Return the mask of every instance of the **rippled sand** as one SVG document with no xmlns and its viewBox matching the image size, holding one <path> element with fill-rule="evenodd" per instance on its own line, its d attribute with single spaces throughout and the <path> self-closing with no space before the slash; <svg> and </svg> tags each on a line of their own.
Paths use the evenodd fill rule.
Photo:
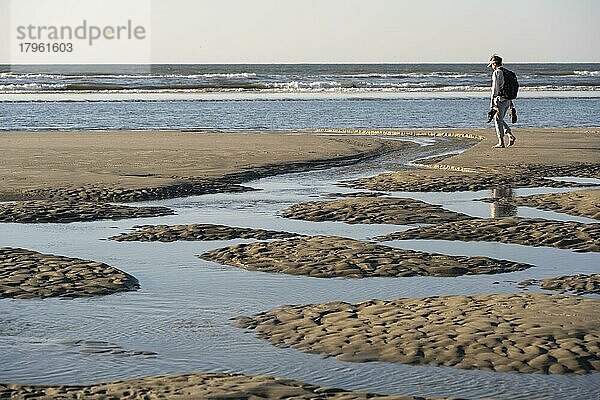
<svg viewBox="0 0 600 400">
<path fill-rule="evenodd" d="M 357 399 L 416 400 L 417 398 L 410 396 L 389 396 L 347 391 L 339 389 L 320 387 L 296 381 L 274 377 L 219 373 L 197 373 L 199 374 L 178 375 L 163 377 L 153 377 L 85 386 L 70 386 L 66 385 L 54 386 L 6 384 L 0 383 L 0 398 L 24 399 L 31 398 L 47 400 L 59 398 L 78 399 L 173 399 L 266 399 L 281 400 L 285 399 L 310 400 L 314 399 L 351 400 Z"/>
<path fill-rule="evenodd" d="M 542 289 L 549 290 L 559 291 L 563 293 L 573 293 L 581 295 L 588 294 L 600 294 L 600 274 L 593 274 L 589 275 L 581 274 L 570 276 L 562 276 L 554 278 L 549 278 L 541 280 L 530 279 L 520 282 L 518 286 L 525 287 L 538 284 Z"/>
<path fill-rule="evenodd" d="M 425 239 L 499 242 L 535 246 L 554 247 L 564 249 L 569 249 L 582 252 L 600 252 L 600 224 L 586 224 L 575 222 L 513 217 L 492 219 L 477 219 L 466 221 L 453 222 L 411 229 L 379 237 L 383 241 L 394 240 Z"/>
<path fill-rule="evenodd" d="M 452 256 L 399 249 L 356 240 L 330 236 L 315 236 L 311 237 L 301 237 L 285 240 L 237 245 L 204 253 L 199 256 L 203 259 L 250 270 L 325 278 L 341 277 L 350 278 L 383 277 L 431 276 L 450 276 L 503 273 L 523 270 L 532 266 L 526 264 L 483 257 L 472 257 Z"/>
<path fill-rule="evenodd" d="M 260 229 L 243 228 L 220 225 L 208 224 L 192 224 L 188 225 L 150 225 L 134 226 L 134 231 L 117 235 L 109 238 L 116 241 L 138 241 L 147 242 L 158 241 L 162 242 L 185 241 L 231 240 L 240 238 L 245 239 L 255 239 L 260 240 L 289 238 L 299 235 L 292 233 Z"/>
<path fill-rule="evenodd" d="M 341 302 L 284 307 L 236 320 L 239 326 L 254 330 L 257 336 L 277 346 L 294 348 L 305 352 L 322 354 L 353 362 L 382 361 L 410 364 L 427 364 L 467 369 L 478 369 L 506 372 L 560 374 L 577 374 L 600 371 L 600 315 L 597 311 L 600 306 L 600 300 L 554 295 L 532 294 L 452 296 L 408 299 L 402 298 L 389 301 L 373 300 L 355 304 Z"/>
<path fill-rule="evenodd" d="M 439 206 L 426 203 L 418 200 L 403 198 L 371 197 L 359 197 L 338 200 L 303 203 L 294 205 L 284 210 L 282 215 L 287 218 L 299 219 L 313 221 L 341 221 L 354 224 L 395 224 L 399 225 L 408 224 L 433 224 L 452 221 L 473 219 L 464 214 L 446 210 Z"/>
<path fill-rule="evenodd" d="M 579 216 L 588 217 L 593 219 L 600 220 L 600 189 L 590 189 L 588 190 L 581 190 L 564 193 L 557 193 L 516 197 L 510 200 L 517 206 L 523 206 L 534 207 L 539 209 L 556 211 L 556 212 Z"/>
<path fill-rule="evenodd" d="M 139 288 L 139 283 L 133 276 L 108 265 L 94 261 L 40 253 L 28 250 L 15 248 L 0 248 L 0 297 L 8 297 L 20 299 L 55 297 L 70 298 L 112 294 L 118 292 L 135 290 Z"/>
</svg>

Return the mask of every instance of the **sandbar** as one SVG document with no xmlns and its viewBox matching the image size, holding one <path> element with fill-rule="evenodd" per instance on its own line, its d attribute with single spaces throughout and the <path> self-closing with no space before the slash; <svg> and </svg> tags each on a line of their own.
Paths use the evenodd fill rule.
<svg viewBox="0 0 600 400">
<path fill-rule="evenodd" d="M 425 276 L 451 276 L 504 273 L 523 270 L 531 267 L 531 265 L 503 260 L 497 260 L 485 257 L 452 256 L 399 249 L 351 239 L 331 236 L 312 236 L 265 242 L 236 245 L 203 253 L 199 258 L 248 270 L 325 278 L 343 277 L 348 278 Z"/>
<path fill-rule="evenodd" d="M 576 274 L 578 275 L 562 276 L 554 278 L 548 278 L 541 280 L 529 279 L 519 283 L 519 287 L 525 287 L 533 285 L 538 285 L 545 290 L 550 290 L 559 291 L 562 293 L 574 293 L 579 295 L 590 294 L 600 294 L 600 274 L 593 274 L 589 275 L 583 274 Z"/>
<path fill-rule="evenodd" d="M 229 373 L 197 373 L 192 374 L 152 377 L 84 386 L 68 385 L 40 385 L 0 384 L 0 398 L 30 398 L 49 400 L 58 398 L 103 400 L 108 398 L 129 400 L 140 399 L 176 399 L 219 400 L 230 399 L 307 400 L 365 400 L 369 399 L 394 400 L 425 400 L 421 397 L 381 395 L 318 386 L 283 378 L 264 376 L 257 376 Z"/>
<path fill-rule="evenodd" d="M 408 364 L 425 364 L 465 369 L 477 369 L 504 372 L 558 374 L 580 374 L 600 371 L 600 300 L 573 296 L 537 294 L 504 294 L 498 295 L 454 296 L 419 298 L 401 298 L 389 301 L 373 300 L 355 304 L 340 302 L 293 306 L 286 306 L 249 317 L 239 317 L 235 323 L 240 327 L 254 330 L 257 337 L 265 339 L 275 346 L 290 347 L 306 352 L 332 356 L 345 361 L 357 362 L 380 361 Z"/>
<path fill-rule="evenodd" d="M 311 221 L 341 221 L 352 224 L 395 224 L 399 225 L 416 224 L 431 224 L 472 219 L 473 218 L 467 215 L 443 209 L 441 206 L 429 204 L 422 201 L 406 198 L 370 197 L 361 196 L 354 198 L 349 198 L 330 201 L 309 202 L 294 205 L 284 210 L 282 214 L 284 217 Z"/>
<path fill-rule="evenodd" d="M 415 228 L 378 237 L 380 241 L 424 239 L 464 241 L 479 241 L 509 243 L 538 247 L 552 247 L 573 250 L 579 252 L 600 252 L 600 223 L 586 224 L 570 221 L 554 221 L 536 218 L 504 217 L 506 218 L 492 218 L 453 222 Z"/>
<path fill-rule="evenodd" d="M 158 241 L 163 242 L 186 241 L 204 241 L 215 240 L 248 239 L 266 240 L 271 239 L 280 239 L 298 236 L 297 234 L 279 231 L 234 227 L 222 225 L 208 224 L 190 224 L 188 225 L 144 225 L 134 226 L 135 231 L 120 234 L 109 238 L 110 240 L 121 241 L 136 241 L 147 242 Z"/>
<path fill-rule="evenodd" d="M 44 254 L 25 249 L 0 247 L 0 297 L 7 297 L 19 299 L 45 298 L 50 297 L 72 298 L 105 295 L 120 292 L 137 290 L 139 286 L 137 279 L 127 273 L 103 263 L 93 261 L 48 254 Z"/>
</svg>

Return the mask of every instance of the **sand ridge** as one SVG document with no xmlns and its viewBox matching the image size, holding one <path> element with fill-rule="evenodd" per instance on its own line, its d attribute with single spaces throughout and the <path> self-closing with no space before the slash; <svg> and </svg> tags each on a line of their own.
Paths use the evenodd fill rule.
<svg viewBox="0 0 600 400">
<path fill-rule="evenodd" d="M 562 222 L 533 218 L 507 217 L 491 219 L 475 219 L 466 221 L 452 222 L 429 226 L 415 228 L 378 237 L 379 241 L 422 239 L 473 241 L 482 241 L 508 243 L 539 247 L 543 246 L 574 250 L 580 252 L 600 252 L 600 224 L 586 224 L 568 221 Z"/>
<path fill-rule="evenodd" d="M 566 214 L 586 217 L 598 220 L 600 220 L 600 189 L 588 189 L 562 193 L 541 194 L 526 196 L 520 196 L 509 198 L 504 198 L 500 200 L 510 205 L 532 207 L 544 210 L 548 210 Z"/>
<path fill-rule="evenodd" d="M 86 297 L 111 294 L 118 292 L 138 290 L 139 286 L 137 279 L 122 271 L 103 263 L 75 258 L 40 253 L 24 249 L 12 248 L 0 248 L 0 297 L 8 297 L 20 299 L 55 297 L 67 298 Z"/>
<path fill-rule="evenodd" d="M 50 400 L 58 398 L 102 400 L 107 398 L 128 400 L 141 399 L 184 399 L 207 400 L 242 399 L 255 400 L 263 399 L 274 400 L 379 400 L 426 400 L 422 397 L 377 395 L 373 393 L 364 393 L 332 388 L 322 387 L 288 379 L 265 376 L 255 376 L 231 373 L 197 373 L 192 374 L 152 377 L 84 386 L 66 385 L 38 385 L 0 384 L 0 398 L 33 398 L 43 400 Z"/>
<path fill-rule="evenodd" d="M 330 201 L 322 201 L 297 204 L 285 209 L 282 213 L 282 217 L 320 222 L 324 221 L 341 221 L 352 224 L 395 224 L 399 225 L 416 224 L 433 224 L 461 220 L 466 220 L 474 218 L 467 215 L 443 209 L 440 205 L 433 205 L 417 200 L 406 198 L 368 197 L 361 196 L 354 198 L 349 198 Z"/>
<path fill-rule="evenodd" d="M 446 192 L 492 190 L 498 188 L 554 187 L 558 188 L 569 187 L 584 187 L 589 185 L 579 183 L 553 180 L 543 176 L 551 176 L 568 175 L 572 167 L 558 168 L 546 167 L 545 174 L 538 176 L 528 171 L 528 167 L 512 165 L 507 165 L 505 171 L 499 171 L 495 168 L 484 168 L 467 171 L 461 167 L 457 171 L 439 167 L 435 168 L 384 173 L 370 178 L 363 178 L 343 183 L 351 188 L 384 191 L 429 192 Z M 580 165 L 580 169 L 590 165 L 595 167 L 596 164 Z"/>
<path fill-rule="evenodd" d="M 203 253 L 199 257 L 203 259 L 248 270 L 325 278 L 343 277 L 348 278 L 425 276 L 455 276 L 475 274 L 496 274 L 523 270 L 531 267 L 531 265 L 503 260 L 497 260 L 484 257 L 449 256 L 394 248 L 356 240 L 330 236 L 313 236 L 266 242 L 236 245 Z"/>
<path fill-rule="evenodd" d="M 142 218 L 172 215 L 176 213 L 167 207 L 151 206 L 136 207 L 106 203 L 84 202 L 61 200 L 57 201 L 45 200 L 32 200 L 0 203 L 0 222 L 25 223 L 66 223 L 109 219 L 113 220 L 133 218 Z"/>
<path fill-rule="evenodd" d="M 525 287 L 533 285 L 539 285 L 542 289 L 559 291 L 562 293 L 574 293 L 579 295 L 590 294 L 600 294 L 600 274 L 593 274 L 589 275 L 583 274 L 576 274 L 578 275 L 566 276 L 562 276 L 554 278 L 549 278 L 541 280 L 531 279 L 526 280 L 519 283 L 519 287 Z"/>
<path fill-rule="evenodd" d="M 248 239 L 266 240 L 271 239 L 282 239 L 297 236 L 297 234 L 278 231 L 259 229 L 232 227 L 223 225 L 207 224 L 190 224 L 188 225 L 139 225 L 132 227 L 136 230 L 132 232 L 124 233 L 109 238 L 110 240 L 121 241 L 141 241 L 145 242 L 156 241 L 164 242 L 183 241 L 200 241 L 215 240 Z"/>
<path fill-rule="evenodd" d="M 241 327 L 254 330 L 257 337 L 262 338 L 279 347 L 291 347 L 304 352 L 321 354 L 352 362 L 382 361 L 409 364 L 426 364 L 466 369 L 479 369 L 503 372 L 558 374 L 577 374 L 600 371 L 600 315 L 597 311 L 600 304 L 600 300 L 571 296 L 536 294 L 510 294 L 506 295 L 451 296 L 420 298 L 402 298 L 389 301 L 373 300 L 355 304 L 340 302 L 283 307 L 251 316 L 236 318 L 236 324 Z"/>
<path fill-rule="evenodd" d="M 514 131 L 517 138 L 517 144 L 511 148 L 499 149 L 492 149 L 497 140 L 493 129 L 455 129 L 430 132 L 426 130 L 416 131 L 421 135 L 454 137 L 469 134 L 480 141 L 463 153 L 436 158 L 435 163 L 431 164 L 425 160 L 425 164 L 420 164 L 421 169 L 393 172 L 346 183 L 351 187 L 385 191 L 471 191 L 493 189 L 500 187 L 510 188 L 525 187 L 578 187 L 586 185 L 553 181 L 544 177 L 561 176 L 570 176 L 600 178 L 600 135 L 598 130 L 559 128 L 519 128 Z M 411 132 L 398 131 L 390 133 L 400 136 L 411 136 Z M 346 134 L 357 133 L 363 135 L 369 133 L 347 131 Z"/>
<path fill-rule="evenodd" d="M 0 163 L 0 199 L 11 200 L 46 199 L 72 199 L 96 201 L 137 201 L 215 192 L 248 190 L 238 184 L 252 179 L 289 171 L 301 171 L 343 164 L 351 164 L 368 157 L 384 153 L 392 149 L 407 148 L 416 145 L 409 143 L 391 142 L 376 138 L 332 137 L 314 135 L 279 133 L 227 133 L 156 131 L 84 131 L 80 132 L 4 132 L 0 137 L 0 146 L 3 150 L 3 157 Z"/>
</svg>

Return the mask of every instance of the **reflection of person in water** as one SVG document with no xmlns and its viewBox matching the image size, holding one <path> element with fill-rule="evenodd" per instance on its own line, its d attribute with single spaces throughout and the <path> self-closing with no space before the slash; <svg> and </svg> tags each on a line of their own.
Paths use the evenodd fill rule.
<svg viewBox="0 0 600 400">
<path fill-rule="evenodd" d="M 491 197 L 492 201 L 490 206 L 492 218 L 498 218 L 512 216 L 517 216 L 517 207 L 513 204 L 512 200 L 514 196 L 512 188 L 505 188 L 499 187 L 491 191 Z"/>
</svg>

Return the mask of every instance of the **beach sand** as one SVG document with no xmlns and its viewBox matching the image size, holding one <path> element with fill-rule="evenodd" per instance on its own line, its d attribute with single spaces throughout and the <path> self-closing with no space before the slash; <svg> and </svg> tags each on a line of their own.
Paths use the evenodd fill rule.
<svg viewBox="0 0 600 400">
<path fill-rule="evenodd" d="M 562 276 L 554 278 L 549 278 L 541 280 L 532 279 L 523 281 L 519 283 L 519 287 L 526 287 L 534 285 L 539 285 L 542 289 L 547 290 L 559 291 L 562 293 L 574 293 L 579 295 L 590 294 L 600 295 L 600 274 L 593 274 L 589 275 L 581 274 L 570 276 Z"/>
<path fill-rule="evenodd" d="M 570 221 L 554 221 L 536 218 L 505 217 L 505 218 L 474 219 L 465 221 L 451 222 L 415 228 L 378 237 L 380 241 L 421 239 L 475 241 L 497 242 L 518 244 L 539 247 L 552 247 L 583 252 L 600 252 L 600 223 L 586 224 Z"/>
<path fill-rule="evenodd" d="M 303 400 L 359 400 L 363 399 L 408 400 L 417 400 L 411 396 L 389 396 L 355 392 L 316 386 L 292 380 L 265 376 L 253 376 L 238 374 L 216 373 L 200 373 L 194 374 L 153 377 L 85 386 L 52 385 L 36 385 L 0 384 L 0 399 L 38 399 L 43 400 L 60 399 L 122 399 L 126 400 L 143 399 L 184 399 L 207 400 L 242 399 Z"/>
<path fill-rule="evenodd" d="M 111 240 L 123 242 L 124 241 L 132 241 L 149 242 L 156 241 L 163 242 L 186 241 L 198 241 L 242 239 L 253 239 L 262 240 L 287 238 L 297 236 L 296 234 L 278 231 L 233 227 L 223 225 L 205 224 L 190 224 L 188 225 L 144 225 L 134 226 L 132 232 L 123 233 L 109 238 Z"/>
<path fill-rule="evenodd" d="M 50 297 L 73 298 L 112 294 L 118 292 L 136 290 L 140 287 L 136 278 L 122 271 L 103 263 L 93 261 L 41 253 L 24 249 L 0 247 L 0 298 L 5 297 L 20 299 L 45 298 Z"/>
<path fill-rule="evenodd" d="M 588 190 L 579 190 L 574 192 L 560 193 L 554 193 L 541 195 L 537 195 L 509 198 L 508 202 L 518 206 L 525 206 L 532 207 L 544 210 L 549 210 L 567 214 L 586 217 L 598 220 L 600 220 L 600 189 L 590 189 Z"/>
<path fill-rule="evenodd" d="M 357 134 L 362 135 L 373 135 L 420 136 L 473 138 L 479 141 L 473 148 L 464 153 L 443 158 L 445 165 L 457 168 L 501 168 L 508 165 L 530 164 L 535 165 L 554 166 L 558 165 L 563 166 L 580 163 L 597 164 L 600 157 L 600 129 L 582 128 L 515 128 L 513 132 L 517 138 L 516 144 L 512 147 L 499 149 L 491 148 L 498 142 L 493 129 L 476 129 L 412 130 L 324 130 L 319 132 L 337 133 L 345 135 Z"/>
<path fill-rule="evenodd" d="M 156 206 L 136 207 L 98 202 L 87 202 L 67 200 L 33 200 L 29 201 L 17 201 L 0 203 L 0 222 L 31 223 L 62 222 L 60 223 L 92 221 L 104 219 L 113 220 L 171 215 L 176 212 L 168 208 Z"/>
<path fill-rule="evenodd" d="M 581 373 L 599 370 L 597 300 L 571 297 L 516 294 L 424 299 L 405 299 L 389 302 L 378 300 L 354 305 L 335 303 L 323 305 L 289 307 L 238 320 L 241 326 L 252 328 L 277 345 L 291 345 L 303 351 L 336 356 L 349 361 L 378 360 L 407 363 L 442 365 L 510 372 Z M 59 204 L 64 201 L 97 204 L 167 198 L 214 192 L 251 190 L 241 185 L 251 179 L 288 171 L 299 171 L 351 163 L 399 147 L 412 148 L 414 144 L 391 143 L 374 137 L 301 135 L 162 132 L 6 132 L 0 135 L 0 200 L 39 200 Z M 543 178 L 549 175 L 600 177 L 600 131 L 587 129 L 515 129 L 517 144 L 509 149 L 491 149 L 496 140 L 492 130 L 412 131 L 402 135 L 459 136 L 482 141 L 464 153 L 421 162 L 420 168 L 386 174 L 350 183 L 355 187 L 377 190 L 440 191 L 492 189 L 496 187 L 570 186 Z M 150 378 L 81 387 L 0 385 L 0 397 L 13 394 L 18 398 L 39 394 L 50 398 L 61 393 L 102 397 L 109 393 L 124 398 L 156 393 L 157 398 L 173 398 L 174 394 L 186 396 L 234 398 L 242 393 L 270 398 L 322 398 L 321 389 L 274 378 L 258 378 L 224 374 L 196 374 L 183 377 Z M 298 238 L 281 241 L 285 247 L 308 240 L 316 240 L 321 264 L 332 264 L 335 270 L 344 263 L 326 257 L 337 238 Z M 348 254 L 378 247 L 368 243 L 353 241 Z M 593 209 L 594 196 L 582 196 L 576 208 Z M 158 236 L 182 241 L 194 232 L 171 235 L 171 228 Z M 327 398 L 365 398 L 358 394 L 327 393 Z M 225 251 L 218 261 L 228 264 L 234 256 Z M 428 257 L 414 256 L 413 264 L 420 267 Z M 306 327 L 302 337 L 287 338 L 298 334 L 297 326 Z M 328 315 L 316 324 L 313 317 L 322 313 Z M 420 321 L 423 325 L 414 331 L 409 325 Z M 289 263 L 276 270 L 282 272 L 294 266 Z M 347 312 L 363 315 L 360 319 L 348 317 Z M 366 265 L 377 271 L 379 261 Z M 515 315 L 507 314 L 514 306 L 519 310 Z M 399 317 L 407 317 L 404 324 L 397 324 Z M 575 331 L 560 326 L 566 321 Z M 314 258 L 314 254 L 306 251 L 305 258 Z M 382 213 L 374 208 L 369 214 Z M 280 257 L 282 250 L 273 248 Z"/>
<path fill-rule="evenodd" d="M 3 132 L 0 136 L 0 148 L 4 156 L 0 161 L 0 199 L 60 199 L 131 201 L 182 196 L 202 192 L 246 190 L 238 185 L 250 179 L 282 172 L 303 170 L 354 162 L 366 156 L 379 154 L 393 148 L 414 148 L 414 144 L 383 140 L 367 135 L 323 135 L 277 133 L 255 134 L 161 131 L 132 132 L 128 131 L 93 132 Z M 471 137 L 484 138 L 465 153 L 448 157 L 434 164 L 422 164 L 425 169 L 398 172 L 360 181 L 359 186 L 384 190 L 447 190 L 491 188 L 498 184 L 535 185 L 556 185 L 556 182 L 541 178 L 544 172 L 553 174 L 600 177 L 600 131 L 581 129 L 529 129 L 516 130 L 518 141 L 513 148 L 492 149 L 495 137 L 491 130 L 403 131 L 402 136 L 421 135 Z M 187 187 L 168 190 L 157 189 L 186 183 Z"/>
<path fill-rule="evenodd" d="M 375 138 L 336 137 L 275 133 L 262 134 L 214 133 L 163 131 L 133 132 L 128 131 L 108 132 L 7 132 L 0 134 L 0 146 L 3 156 L 0 162 L 0 200 L 15 202 L 0 205 L 0 222 L 53 223 L 167 215 L 173 212 L 165 208 L 130 208 L 105 204 L 109 202 L 147 201 L 212 193 L 249 191 L 254 189 L 240 185 L 245 181 L 284 172 L 300 171 L 354 163 L 368 157 L 384 153 L 392 149 L 416 146 L 409 143 L 390 142 Z"/>
<path fill-rule="evenodd" d="M 384 277 L 435 276 L 454 276 L 478 274 L 492 274 L 519 271 L 531 267 L 531 265 L 482 257 L 451 256 L 393 248 L 352 239 L 330 236 L 309 236 L 275 241 L 236 245 L 203 253 L 199 258 L 249 270 L 324 278 L 344 277 L 349 278 Z"/>
<path fill-rule="evenodd" d="M 426 203 L 418 200 L 403 198 L 371 197 L 362 196 L 355 198 L 348 198 L 330 201 L 323 201 L 298 204 L 292 206 L 283 211 L 282 216 L 289 218 L 319 222 L 324 221 L 341 221 L 351 224 L 395 224 L 399 225 L 414 224 L 435 224 L 445 222 L 473 219 L 464 214 L 446 210 L 439 206 Z"/>
<path fill-rule="evenodd" d="M 421 169 L 388 173 L 347 183 L 352 187 L 383 191 L 467 191 L 493 189 L 500 187 L 510 188 L 543 186 L 554 187 L 584 186 L 545 179 L 546 176 L 570 176 L 600 178 L 600 131 L 585 129 L 551 129 L 530 128 L 515 130 L 517 141 L 512 148 L 493 149 L 496 139 L 492 130 L 466 130 L 472 134 L 480 135 L 483 139 L 472 148 L 460 154 L 436 159 L 434 163 L 428 162 L 421 163 Z M 455 133 L 466 132 L 461 130 Z"/>
<path fill-rule="evenodd" d="M 382 361 L 410 364 L 426 364 L 467 369 L 479 369 L 505 372 L 563 374 L 600 371 L 600 316 L 597 312 L 600 300 L 571 296 L 535 294 L 510 294 L 500 295 L 453 296 L 407 299 L 402 298 L 389 301 L 375 300 L 354 304 L 340 302 L 295 306 L 286 306 L 249 317 L 237 318 L 238 326 L 254 330 L 257 336 L 277 346 L 294 348 L 305 352 L 322 354 L 353 362 Z"/>
<path fill-rule="evenodd" d="M 0 146 L 3 156 L 0 162 L 0 199 L 26 199 L 31 197 L 52 198 L 68 198 L 100 200 L 128 200 L 128 195 L 133 200 L 184 196 L 187 192 L 161 193 L 146 193 L 144 197 L 131 194 L 130 189 L 146 189 L 181 184 L 202 183 L 206 192 L 210 192 L 209 183 L 217 185 L 212 192 L 235 189 L 226 185 L 235 185 L 250 179 L 286 171 L 305 170 L 324 166 L 348 163 L 404 145 L 373 138 L 368 140 L 352 137 L 334 137 L 275 133 L 263 134 L 209 133 L 191 133 L 172 131 L 108 132 L 3 132 L 0 136 Z"/>
</svg>

